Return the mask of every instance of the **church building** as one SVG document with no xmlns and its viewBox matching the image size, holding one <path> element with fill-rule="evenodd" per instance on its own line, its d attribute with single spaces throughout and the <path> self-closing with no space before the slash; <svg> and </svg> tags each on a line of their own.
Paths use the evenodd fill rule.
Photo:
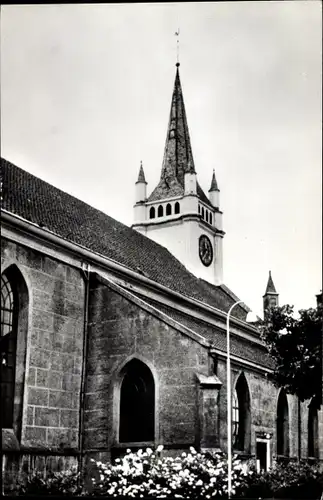
<svg viewBox="0 0 323 500">
<path fill-rule="evenodd" d="M 223 282 L 222 244 L 224 236 L 218 186 L 214 172 L 210 172 L 210 188 L 207 196 L 200 185 L 192 151 L 179 71 L 177 64 L 160 182 L 149 194 L 142 164 L 135 188 L 134 224 L 131 228 L 29 173 L 6 159 L 1 160 L 2 193 L 1 198 L 1 416 L 4 463 L 8 474 L 15 468 L 67 466 L 73 463 L 86 463 L 87 459 L 113 460 L 127 450 L 164 445 L 164 452 L 175 455 L 193 446 L 199 450 L 227 450 L 227 432 L 226 321 L 230 310 L 232 434 L 233 451 L 245 458 L 254 458 L 261 469 L 268 469 L 275 457 L 323 458 L 323 411 L 307 401 L 299 406 L 295 397 L 274 386 L 271 380 L 273 365 L 259 336 L 256 324 L 247 323 L 248 308 Z M 263 297 L 264 308 L 278 304 L 278 295 L 271 274 Z"/>
</svg>

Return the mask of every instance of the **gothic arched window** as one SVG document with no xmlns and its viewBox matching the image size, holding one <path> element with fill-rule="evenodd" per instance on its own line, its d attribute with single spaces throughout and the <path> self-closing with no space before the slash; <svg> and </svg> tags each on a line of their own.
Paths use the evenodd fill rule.
<svg viewBox="0 0 323 500">
<path fill-rule="evenodd" d="M 1 399 L 0 404 L 2 415 L 2 427 L 14 429 L 16 437 L 19 439 L 21 428 L 21 422 L 25 364 L 26 345 L 28 321 L 28 293 L 26 285 L 20 272 L 16 266 L 12 264 L 1 276 L 1 335 L 0 339 L 1 343 L 0 356 L 1 368 Z"/>
<path fill-rule="evenodd" d="M 281 390 L 279 396 L 277 406 L 277 455 L 289 456 L 289 418 L 288 403 L 286 394 L 284 390 Z"/>
<path fill-rule="evenodd" d="M 149 215 L 150 219 L 156 218 L 155 217 L 155 208 L 153 207 L 151 207 L 149 213 Z"/>
<path fill-rule="evenodd" d="M 158 217 L 162 217 L 163 215 L 163 207 L 161 204 L 158 208 Z"/>
<path fill-rule="evenodd" d="M 155 433 L 155 386 L 153 376 L 149 368 L 142 362 L 134 358 L 126 365 L 121 386 L 120 401 L 120 419 L 119 440 L 121 443 L 142 442 L 154 441 Z"/>
<path fill-rule="evenodd" d="M 308 456 L 312 458 L 318 458 L 318 411 L 314 400 L 312 400 L 309 406 L 308 413 Z"/>
<path fill-rule="evenodd" d="M 205 214 L 205 219 L 207 223 L 208 221 L 208 212 L 206 209 Z"/>
<path fill-rule="evenodd" d="M 234 448 L 249 454 L 250 449 L 251 431 L 250 406 L 250 397 L 247 382 L 244 374 L 242 373 L 237 380 L 233 400 L 232 411 L 233 409 L 233 444 Z"/>
<path fill-rule="evenodd" d="M 171 215 L 172 211 L 172 209 L 171 204 L 168 203 L 166 207 L 166 216 L 167 216 Z"/>
<path fill-rule="evenodd" d="M 3 416 L 3 424 L 4 428 L 11 428 L 13 425 L 13 410 L 14 400 L 15 378 L 16 344 L 16 340 L 17 334 L 16 330 L 17 322 L 17 294 L 6 275 L 2 275 L 1 278 L 1 409 Z"/>
<path fill-rule="evenodd" d="M 210 212 L 209 217 L 209 223 L 212 225 L 213 224 L 212 215 Z"/>
<path fill-rule="evenodd" d="M 179 202 L 176 202 L 175 205 L 175 214 L 179 214 L 180 212 L 180 206 Z"/>
<path fill-rule="evenodd" d="M 201 212 L 202 217 L 204 220 L 205 216 L 204 211 L 204 207 L 202 207 Z"/>
</svg>

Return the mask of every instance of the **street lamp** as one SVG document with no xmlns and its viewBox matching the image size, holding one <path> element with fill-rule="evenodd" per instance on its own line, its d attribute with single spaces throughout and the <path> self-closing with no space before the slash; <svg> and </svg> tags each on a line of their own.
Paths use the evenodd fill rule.
<svg viewBox="0 0 323 500">
<path fill-rule="evenodd" d="M 244 301 L 239 300 L 232 305 L 227 314 L 226 324 L 227 338 L 227 442 L 228 464 L 228 498 L 231 499 L 232 487 L 232 480 L 231 476 L 232 472 L 232 415 L 231 384 L 231 371 L 230 348 L 230 314 L 234 307 L 243 302 Z M 246 322 L 250 323 L 255 322 L 259 319 L 255 315 L 252 311 L 249 311 L 246 318 Z"/>
</svg>

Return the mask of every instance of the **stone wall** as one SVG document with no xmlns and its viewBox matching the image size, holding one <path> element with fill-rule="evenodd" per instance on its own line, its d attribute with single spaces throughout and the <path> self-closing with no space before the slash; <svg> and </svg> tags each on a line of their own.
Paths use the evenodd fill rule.
<svg viewBox="0 0 323 500">
<path fill-rule="evenodd" d="M 25 370 L 24 376 L 23 407 L 21 445 L 25 447 L 56 448 L 74 448 L 78 446 L 78 426 L 83 337 L 84 297 L 84 282 L 79 271 L 57 260 L 3 238 L 1 251 L 2 273 L 12 265 L 17 266 L 27 286 L 28 291 L 27 346 L 24 366 L 19 363 L 16 370 Z"/>
<path fill-rule="evenodd" d="M 108 450 L 112 447 L 118 447 L 118 416 L 119 408 L 118 389 L 120 369 L 134 356 L 146 363 L 152 371 L 155 380 L 156 398 L 157 405 L 155 443 L 161 443 L 169 447 L 185 447 L 195 444 L 197 425 L 197 383 L 196 372 L 208 375 L 208 354 L 205 348 L 165 323 L 159 318 L 148 312 L 102 283 L 93 281 L 90 288 L 89 331 L 86 394 L 85 403 L 85 448 L 89 450 Z"/>
</svg>

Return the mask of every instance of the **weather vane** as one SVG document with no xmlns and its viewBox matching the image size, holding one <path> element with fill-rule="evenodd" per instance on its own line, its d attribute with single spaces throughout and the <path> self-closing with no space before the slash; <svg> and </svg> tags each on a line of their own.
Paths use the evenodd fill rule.
<svg viewBox="0 0 323 500">
<path fill-rule="evenodd" d="M 178 28 L 179 29 L 175 32 L 175 36 L 177 36 L 177 66 L 179 66 L 179 41 L 180 29 Z"/>
</svg>

